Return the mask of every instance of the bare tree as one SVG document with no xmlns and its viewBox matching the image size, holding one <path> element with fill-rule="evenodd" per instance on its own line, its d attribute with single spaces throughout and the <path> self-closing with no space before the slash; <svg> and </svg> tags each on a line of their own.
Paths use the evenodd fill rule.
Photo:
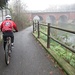
<svg viewBox="0 0 75 75">
<path fill-rule="evenodd" d="M 20 0 L 15 0 L 14 2 L 13 9 L 10 10 L 14 10 L 10 12 L 12 12 L 13 21 L 14 20 L 18 26 L 19 30 L 21 30 L 28 26 L 29 26 L 29 24 L 28 17 L 27 17 L 25 8 L 26 8 L 26 7 L 27 6 L 22 4 Z M 24 5 L 25 7 L 24 9 Z"/>
</svg>

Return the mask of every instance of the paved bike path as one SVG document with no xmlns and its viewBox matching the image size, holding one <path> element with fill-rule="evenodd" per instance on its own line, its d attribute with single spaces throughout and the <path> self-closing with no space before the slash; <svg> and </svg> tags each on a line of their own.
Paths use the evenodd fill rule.
<svg viewBox="0 0 75 75">
<path fill-rule="evenodd" d="M 47 53 L 42 47 L 35 39 L 32 34 L 32 27 L 28 27 L 28 28 L 24 30 L 17 33 L 15 33 L 15 37 L 14 48 L 12 54 L 10 65 L 7 66 L 4 61 L 4 54 L 3 47 L 0 46 L 0 75 L 64 75 L 59 68 L 55 67 L 54 68 L 54 63 L 48 58 Z"/>
</svg>

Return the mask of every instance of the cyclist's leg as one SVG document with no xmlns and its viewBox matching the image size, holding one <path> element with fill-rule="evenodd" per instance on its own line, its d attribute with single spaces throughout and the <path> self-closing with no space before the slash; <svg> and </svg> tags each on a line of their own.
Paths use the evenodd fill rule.
<svg viewBox="0 0 75 75">
<path fill-rule="evenodd" d="M 6 42 L 6 38 L 8 37 L 3 34 L 3 46 L 5 51 Z"/>
<path fill-rule="evenodd" d="M 11 43 L 14 43 L 14 35 L 12 35 L 11 38 Z"/>
<path fill-rule="evenodd" d="M 13 47 L 14 40 L 14 36 L 12 32 L 10 36 L 11 38 L 11 46 Z"/>
<path fill-rule="evenodd" d="M 11 43 L 14 43 L 14 36 L 12 31 L 10 35 L 11 39 Z"/>
</svg>

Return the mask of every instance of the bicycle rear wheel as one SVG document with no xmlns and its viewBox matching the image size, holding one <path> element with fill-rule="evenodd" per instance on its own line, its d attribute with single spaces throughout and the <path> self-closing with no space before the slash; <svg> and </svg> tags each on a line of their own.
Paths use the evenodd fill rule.
<svg viewBox="0 0 75 75">
<path fill-rule="evenodd" d="M 5 51 L 5 62 L 8 66 L 10 62 L 9 51 L 9 46 L 10 45 L 6 44 Z"/>
</svg>

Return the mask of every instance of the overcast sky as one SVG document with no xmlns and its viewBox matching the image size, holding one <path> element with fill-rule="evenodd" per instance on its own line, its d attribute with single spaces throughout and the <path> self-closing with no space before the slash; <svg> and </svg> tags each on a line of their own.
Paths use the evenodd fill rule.
<svg viewBox="0 0 75 75">
<path fill-rule="evenodd" d="M 28 10 L 44 10 L 48 8 L 49 6 L 53 5 L 57 5 L 70 4 L 75 4 L 75 0 L 20 0 L 25 4 L 26 4 Z M 13 0 L 11 0 L 11 1 L 12 1 Z"/>
</svg>

